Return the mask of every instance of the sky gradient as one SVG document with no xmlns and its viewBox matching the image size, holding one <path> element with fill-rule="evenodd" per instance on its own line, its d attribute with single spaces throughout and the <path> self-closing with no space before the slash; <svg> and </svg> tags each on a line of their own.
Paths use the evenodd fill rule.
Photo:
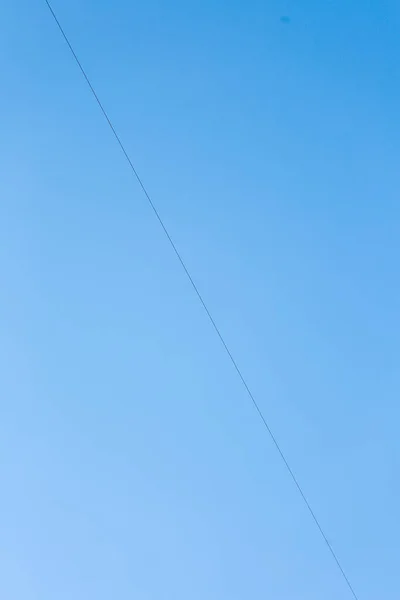
<svg viewBox="0 0 400 600">
<path fill-rule="evenodd" d="M 167 242 L 42 0 L 9 2 L 0 5 L 1 136 L 0 253 L 1 292 L 0 297 L 0 596 L 9 600 L 76 600 L 122 598 L 142 600 L 346 600 L 351 596 Z M 400 592 L 400 446 L 399 429 L 400 357 L 400 168 L 400 6 L 393 0 L 353 1 L 162 1 L 54 0 L 52 4 L 140 174 L 361 600 L 398 600 Z"/>
</svg>

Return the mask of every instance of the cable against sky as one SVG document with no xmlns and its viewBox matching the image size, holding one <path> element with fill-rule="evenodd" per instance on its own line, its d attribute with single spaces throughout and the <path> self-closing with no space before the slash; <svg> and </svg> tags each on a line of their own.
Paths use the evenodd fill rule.
<svg viewBox="0 0 400 600">
<path fill-rule="evenodd" d="M 299 482 L 283 452 L 265 417 L 236 361 L 229 348 L 195 282 L 160 215 L 123 144 L 79 59 L 49 1 L 45 0 L 48 8 L 71 53 L 112 132 L 143 192 L 155 216 L 186 275 L 211 324 L 224 348 L 237 374 L 273 443 L 298 491 L 339 570 L 352 596 L 355 600 L 359 599 L 350 581 L 309 502 Z"/>
</svg>

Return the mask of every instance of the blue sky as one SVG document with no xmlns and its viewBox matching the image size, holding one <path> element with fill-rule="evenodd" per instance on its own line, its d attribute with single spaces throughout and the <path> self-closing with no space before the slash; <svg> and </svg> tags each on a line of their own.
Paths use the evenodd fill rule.
<svg viewBox="0 0 400 600">
<path fill-rule="evenodd" d="M 1 400 L 0 595 L 8 600 L 209 599 L 339 600 L 351 597 L 115 143 L 51 19 L 44 1 L 21 0 L 0 6 L 1 137 L 0 268 L 0 394 Z M 399 415 L 399 303 L 400 212 L 399 203 L 400 7 L 393 1 L 271 1 L 136 2 L 101 0 L 53 0 L 53 5 L 141 175 L 361 599 L 398 599 L 400 467 Z"/>
</svg>

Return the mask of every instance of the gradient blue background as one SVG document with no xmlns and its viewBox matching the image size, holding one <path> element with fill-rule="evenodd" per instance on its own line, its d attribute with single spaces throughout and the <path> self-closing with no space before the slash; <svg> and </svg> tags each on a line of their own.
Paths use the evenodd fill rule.
<svg viewBox="0 0 400 600">
<path fill-rule="evenodd" d="M 127 166 L 42 0 L 4 1 L 0 8 L 1 135 L 0 204 L 0 597 L 9 600 L 76 600 L 122 598 L 142 600 L 337 600 L 351 597 Z M 267 1 L 161 1 L 53 0 L 54 7 L 271 425 L 361 599 L 398 600 L 400 592 L 399 287 L 400 229 L 400 8 L 396 0 Z"/>
</svg>

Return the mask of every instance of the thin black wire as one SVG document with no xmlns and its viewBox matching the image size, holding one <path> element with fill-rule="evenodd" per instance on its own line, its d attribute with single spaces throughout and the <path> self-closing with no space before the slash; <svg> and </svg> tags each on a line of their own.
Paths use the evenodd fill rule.
<svg viewBox="0 0 400 600">
<path fill-rule="evenodd" d="M 359 600 L 333 548 L 328 539 L 305 494 L 268 423 L 260 407 L 254 397 L 240 369 L 205 302 L 183 259 L 161 217 L 134 165 L 95 90 L 69 40 L 49 1 L 45 0 L 53 18 L 59 29 L 73 56 L 75 61 L 86 81 L 114 136 L 133 172 L 146 198 L 171 246 L 194 290 L 230 360 L 257 412 L 296 487 L 331 554 L 354 599 Z"/>
</svg>

